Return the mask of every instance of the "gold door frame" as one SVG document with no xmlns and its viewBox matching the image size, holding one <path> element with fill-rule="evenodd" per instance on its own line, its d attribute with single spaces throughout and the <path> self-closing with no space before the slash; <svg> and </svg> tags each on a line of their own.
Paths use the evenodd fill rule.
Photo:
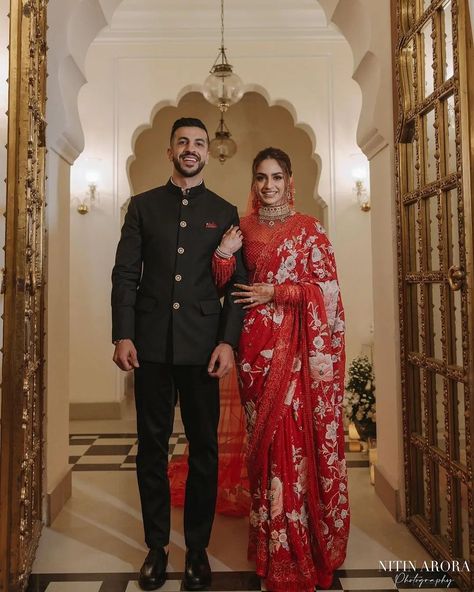
<svg viewBox="0 0 474 592">
<path fill-rule="evenodd" d="M 0 591 L 17 592 L 25 589 L 41 531 L 43 422 L 44 312 L 44 252 L 45 148 L 46 55 L 46 0 L 10 0 L 9 84 L 7 180 L 5 267 L 6 271 L 4 319 L 0 471 Z"/>
<path fill-rule="evenodd" d="M 474 67 L 472 40 L 467 0 L 392 0 L 394 73 L 396 86 L 394 93 L 396 175 L 402 399 L 407 525 L 436 559 L 467 561 L 470 568 L 452 572 L 462 590 L 472 590 L 474 585 L 472 558 L 474 554 L 473 450 L 474 420 L 472 393 L 474 388 L 473 234 L 472 206 L 474 127 L 471 111 L 474 106 L 474 80 L 469 80 L 468 71 Z"/>
</svg>

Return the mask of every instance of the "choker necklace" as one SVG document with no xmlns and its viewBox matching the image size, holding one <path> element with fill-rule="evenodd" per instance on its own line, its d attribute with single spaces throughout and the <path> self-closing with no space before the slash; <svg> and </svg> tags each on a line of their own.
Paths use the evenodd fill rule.
<svg viewBox="0 0 474 592">
<path fill-rule="evenodd" d="M 264 222 L 270 226 L 274 225 L 276 221 L 282 222 L 288 218 L 292 213 L 289 202 L 285 202 L 284 204 L 277 206 L 267 206 L 261 205 L 258 210 L 258 216 L 259 222 Z"/>
</svg>

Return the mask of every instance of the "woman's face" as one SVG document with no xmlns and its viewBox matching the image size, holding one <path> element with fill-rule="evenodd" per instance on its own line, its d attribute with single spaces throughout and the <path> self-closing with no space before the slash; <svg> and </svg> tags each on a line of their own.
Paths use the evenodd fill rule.
<svg viewBox="0 0 474 592">
<path fill-rule="evenodd" d="M 287 194 L 287 187 L 286 178 L 284 172 L 276 160 L 268 158 L 262 161 L 258 166 L 256 170 L 254 184 L 261 204 L 267 206 L 276 206 L 284 204 L 288 201 Z"/>
</svg>

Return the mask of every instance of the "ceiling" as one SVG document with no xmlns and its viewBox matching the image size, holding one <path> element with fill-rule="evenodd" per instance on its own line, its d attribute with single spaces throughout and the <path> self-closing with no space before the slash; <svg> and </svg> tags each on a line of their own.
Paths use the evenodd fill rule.
<svg viewBox="0 0 474 592">
<path fill-rule="evenodd" d="M 111 25 L 102 31 L 98 38 L 99 42 L 131 39 L 154 39 L 205 38 L 220 39 L 220 0 L 123 0 L 113 16 Z M 327 26 L 324 12 L 316 0 L 225 0 L 225 39 L 250 39 L 307 38 L 342 39 L 341 35 L 333 25 Z"/>
</svg>

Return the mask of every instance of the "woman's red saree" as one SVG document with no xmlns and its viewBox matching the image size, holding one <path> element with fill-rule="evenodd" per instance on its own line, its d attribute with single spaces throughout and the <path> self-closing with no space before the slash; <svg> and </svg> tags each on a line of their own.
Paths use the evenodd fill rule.
<svg viewBox="0 0 474 592">
<path fill-rule="evenodd" d="M 241 400 L 245 411 L 248 438 L 247 461 L 251 500 L 250 520 L 249 557 L 256 559 L 256 573 L 265 579 L 267 588 L 275 592 L 312 592 L 315 586 L 330 587 L 334 570 L 344 562 L 349 528 L 349 514 L 342 414 L 342 401 L 344 390 L 344 317 L 332 248 L 322 227 L 314 218 L 299 213 L 271 227 L 260 224 L 255 214 L 242 218 L 241 227 L 244 236 L 244 258 L 250 274 L 250 283 L 264 282 L 275 285 L 275 301 L 247 310 L 238 353 L 238 370 Z M 216 278 L 222 281 L 230 275 L 229 262 L 213 261 Z"/>
</svg>

